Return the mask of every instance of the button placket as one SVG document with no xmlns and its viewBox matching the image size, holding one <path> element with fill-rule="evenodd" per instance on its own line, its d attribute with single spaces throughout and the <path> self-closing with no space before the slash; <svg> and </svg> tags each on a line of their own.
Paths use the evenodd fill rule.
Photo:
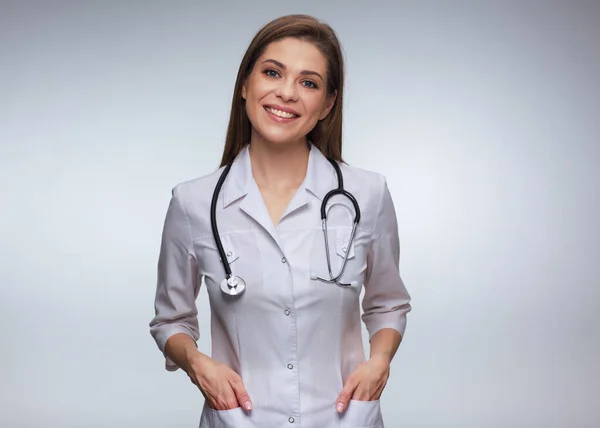
<svg viewBox="0 0 600 428">
<path fill-rule="evenodd" d="M 289 299 L 284 305 L 282 309 L 285 316 L 289 318 L 290 335 L 291 345 L 290 353 L 288 362 L 285 366 L 288 372 L 289 379 L 295 386 L 295 390 L 293 400 L 289 403 L 293 406 L 289 409 L 288 420 L 289 424 L 299 423 L 299 386 L 298 371 L 295 364 L 298 358 L 297 349 L 298 334 L 297 327 L 297 321 L 295 316 L 291 316 L 295 303 L 295 294 L 294 287 L 295 279 L 293 270 L 289 262 L 281 250 L 280 264 L 288 266 L 282 266 L 287 272 L 282 272 L 290 286 L 289 291 L 290 292 Z"/>
</svg>

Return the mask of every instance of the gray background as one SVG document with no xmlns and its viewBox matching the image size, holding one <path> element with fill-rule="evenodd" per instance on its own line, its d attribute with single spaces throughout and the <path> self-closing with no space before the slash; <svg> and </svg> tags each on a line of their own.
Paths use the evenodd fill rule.
<svg viewBox="0 0 600 428">
<path fill-rule="evenodd" d="M 594 1 L 282 2 L 256 0 L 248 2 L 154 1 L 0 1 L 0 427 L 197 427 L 203 398 L 183 372 L 167 373 L 147 326 L 153 314 L 156 261 L 162 224 L 173 184 L 214 171 L 220 159 L 237 67 L 249 41 L 261 25 L 284 13 L 310 13 L 330 23 L 337 31 L 346 53 L 348 82 L 345 109 L 345 158 L 349 163 L 387 175 L 398 213 L 402 249 L 401 269 L 414 302 L 406 336 L 392 367 L 392 375 L 381 401 L 388 427 L 599 427 L 600 177 L 600 2 Z M 207 297 L 204 289 L 199 299 L 202 350 L 209 352 Z"/>
</svg>

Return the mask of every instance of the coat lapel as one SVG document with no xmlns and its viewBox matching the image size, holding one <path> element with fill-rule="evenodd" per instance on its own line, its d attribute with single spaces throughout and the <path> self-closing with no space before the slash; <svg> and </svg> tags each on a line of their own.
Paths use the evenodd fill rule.
<svg viewBox="0 0 600 428">
<path fill-rule="evenodd" d="M 253 178 L 248 185 L 248 193 L 240 205 L 240 209 L 257 222 L 262 228 L 266 230 L 276 243 L 281 247 L 277 231 L 271 219 L 261 193 Z"/>
<path fill-rule="evenodd" d="M 235 159 L 224 185 L 223 209 L 242 197 L 244 198 L 239 205 L 240 209 L 260 225 L 273 239 L 282 250 L 283 248 L 278 232 L 271 219 L 261 193 L 253 177 L 248 144 Z M 287 216 L 306 206 L 313 199 L 309 196 L 309 192 L 321 202 L 327 193 L 336 186 L 335 170 L 324 155 L 312 143 L 305 180 L 296 193 L 282 216 L 281 221 Z"/>
<path fill-rule="evenodd" d="M 311 199 L 309 193 L 315 196 L 320 201 L 322 201 L 327 192 L 333 188 L 335 175 L 335 171 L 330 163 L 324 155 L 319 151 L 317 147 L 311 144 L 306 175 L 304 181 L 288 206 L 282 218 L 282 219 L 307 205 Z"/>
<path fill-rule="evenodd" d="M 274 240 L 281 247 L 276 230 L 271 220 L 267 209 L 259 189 L 252 174 L 252 170 L 249 153 L 249 145 L 246 145 L 238 155 L 234 161 L 228 176 L 223 187 L 223 208 L 226 208 L 237 200 L 243 197 L 243 199 L 239 205 L 240 209 L 262 227 Z"/>
</svg>

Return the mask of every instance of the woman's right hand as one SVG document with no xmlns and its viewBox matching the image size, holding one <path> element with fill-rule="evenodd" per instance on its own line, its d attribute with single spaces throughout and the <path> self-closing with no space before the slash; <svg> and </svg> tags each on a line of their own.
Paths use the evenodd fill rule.
<svg viewBox="0 0 600 428">
<path fill-rule="evenodd" d="M 241 407 L 247 411 L 252 410 L 252 404 L 249 396 L 244 386 L 240 375 L 224 364 L 216 361 L 204 354 L 197 352 L 192 359 L 188 367 L 188 375 L 193 383 L 198 387 L 204 396 L 208 406 L 213 409 L 218 410 L 228 410 Z"/>
</svg>

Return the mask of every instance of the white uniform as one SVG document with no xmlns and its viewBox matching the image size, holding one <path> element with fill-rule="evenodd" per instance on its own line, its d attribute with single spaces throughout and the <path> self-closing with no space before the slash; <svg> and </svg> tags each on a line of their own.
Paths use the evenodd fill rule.
<svg viewBox="0 0 600 428">
<path fill-rule="evenodd" d="M 359 295 L 364 284 L 363 320 L 371 338 L 381 328 L 392 328 L 404 335 L 407 313 L 411 310 L 410 297 L 399 275 L 399 241 L 395 210 L 385 179 L 382 175 L 341 164 L 345 189 L 354 195 L 360 206 L 362 216 L 352 245 L 348 246 L 354 213 L 349 199 L 338 196 L 332 197 L 328 220 L 330 253 L 333 273 L 337 274 L 346 253 L 350 252 L 341 282 L 353 283 L 347 288 L 313 279 L 317 275 L 329 278 L 320 214 L 321 202 L 327 192 L 338 186 L 335 170 L 319 150 L 312 144 L 306 177 L 275 228 L 252 174 L 248 145 L 236 157 L 219 196 L 216 214 L 219 233 L 233 273 L 245 280 L 247 287 L 242 295 L 228 299 L 218 287 L 225 275 L 211 230 L 210 219 L 211 198 L 222 169 L 203 177 L 179 184 L 174 188 L 165 221 L 159 260 L 155 306 L 156 314 L 150 324 L 151 333 L 162 352 L 169 336 L 184 332 L 197 341 L 199 336 L 196 300 L 203 277 L 207 288 L 211 309 L 212 358 L 224 363 L 240 375 L 253 403 L 253 410 L 245 412 L 242 408 L 217 412 L 204 404 L 200 428 L 271 428 L 275 427 L 306 428 L 383 428 L 379 401 L 351 401 L 345 413 L 337 414 L 335 401 L 347 377 L 365 357 L 361 333 Z M 177 370 L 177 366 L 166 357 L 166 370 Z"/>
</svg>

